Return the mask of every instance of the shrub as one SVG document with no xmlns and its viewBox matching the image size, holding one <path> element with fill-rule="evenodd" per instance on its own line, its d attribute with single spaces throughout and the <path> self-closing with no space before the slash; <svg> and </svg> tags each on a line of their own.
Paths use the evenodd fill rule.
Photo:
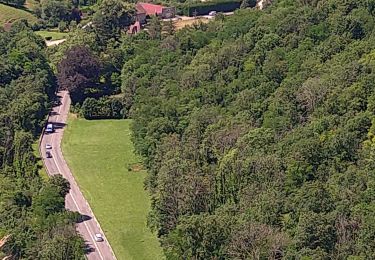
<svg viewBox="0 0 375 260">
<path fill-rule="evenodd" d="M 205 15 L 210 14 L 208 13 L 212 11 L 223 12 L 230 12 L 240 8 L 242 1 L 236 0 L 220 0 L 222 1 L 208 2 L 202 2 L 198 3 L 188 4 L 183 8 L 183 14 L 187 16 L 200 15 Z"/>
<path fill-rule="evenodd" d="M 86 119 L 119 119 L 124 118 L 123 108 L 123 104 L 118 98 L 108 97 L 103 97 L 99 99 L 88 98 L 83 102 L 80 113 Z"/>
</svg>

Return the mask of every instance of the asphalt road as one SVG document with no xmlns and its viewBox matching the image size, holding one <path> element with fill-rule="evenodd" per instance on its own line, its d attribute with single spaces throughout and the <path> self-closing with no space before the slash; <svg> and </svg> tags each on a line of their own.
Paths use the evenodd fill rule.
<svg viewBox="0 0 375 260">
<path fill-rule="evenodd" d="M 65 200 L 65 205 L 68 210 L 78 212 L 84 217 L 84 221 L 77 223 L 76 227 L 78 231 L 84 239 L 88 249 L 88 253 L 86 255 L 89 260 L 107 260 L 116 259 L 109 244 L 88 203 L 81 192 L 67 164 L 64 159 L 60 146 L 69 111 L 70 103 L 70 99 L 69 94 L 65 91 L 61 91 L 57 94 L 62 104 L 57 106 L 53 107 L 49 117 L 49 123 L 53 124 L 56 132 L 48 134 L 46 132 L 42 137 L 40 152 L 49 175 L 60 174 L 70 182 L 71 189 Z M 46 158 L 46 144 L 52 145 L 51 153 L 53 158 Z M 104 238 L 104 242 L 96 242 L 94 239 L 94 235 L 99 232 Z"/>
</svg>

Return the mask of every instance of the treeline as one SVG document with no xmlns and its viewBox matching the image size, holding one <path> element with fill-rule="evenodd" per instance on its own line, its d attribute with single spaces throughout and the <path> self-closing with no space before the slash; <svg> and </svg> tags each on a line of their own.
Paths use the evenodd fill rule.
<svg viewBox="0 0 375 260">
<path fill-rule="evenodd" d="M 375 117 L 375 67 L 374 54 L 375 39 L 374 22 L 375 0 L 342 0 L 286 1 L 280 0 L 264 11 L 244 10 L 231 17 L 218 17 L 213 23 L 197 25 L 180 31 L 173 35 L 158 34 L 154 37 L 143 33 L 125 40 L 121 48 L 127 53 L 121 76 L 125 110 L 134 119 L 133 136 L 136 149 L 144 158 L 149 171 L 147 187 L 152 195 L 152 210 L 149 216 L 149 225 L 157 231 L 168 259 L 375 259 L 374 149 Z"/>
<path fill-rule="evenodd" d="M 242 0 L 227 0 L 223 1 L 215 1 L 205 2 L 191 3 L 187 3 L 182 6 L 183 14 L 184 15 L 189 16 L 208 15 L 211 11 L 224 12 L 231 12 L 237 9 L 241 6 Z M 254 7 L 256 3 L 252 6 L 253 7 Z"/>
<path fill-rule="evenodd" d="M 44 54 L 45 45 L 43 39 L 32 32 L 24 22 L 16 22 L 8 33 L 0 29 L 0 238 L 2 242 L 0 248 L 0 259 L 7 256 L 11 259 L 82 259 L 84 251 L 83 239 L 76 234 L 74 223 L 77 219 L 77 214 L 65 211 L 65 196 L 69 191 L 69 183 L 59 175 L 44 181 L 38 173 L 37 161 L 32 146 L 36 141 L 45 122 L 45 118 L 50 108 L 50 101 L 53 97 L 56 87 L 55 78 Z"/>
<path fill-rule="evenodd" d="M 123 37 L 129 25 L 135 21 L 135 5 L 116 0 L 104 0 L 99 4 L 90 24 L 85 29 L 75 28 L 70 34 L 70 36 L 64 44 L 50 49 L 48 55 L 57 77 L 59 89 L 69 90 L 75 112 L 88 119 L 123 118 L 128 114 L 123 104 L 123 96 L 121 93 L 121 71 L 123 63 L 127 56 L 131 54 L 132 50 L 126 48 L 127 37 Z"/>
<path fill-rule="evenodd" d="M 19 7 L 23 7 L 24 3 L 25 5 L 25 0 L 0 0 L 0 4 L 1 3 L 13 6 Z"/>
<path fill-rule="evenodd" d="M 375 103 L 374 22 L 375 0 L 327 0 L 299 1 L 279 0 L 264 11 L 240 10 L 232 17 L 216 16 L 215 21 L 207 24 L 198 24 L 174 33 L 174 27 L 152 18 L 147 31 L 131 37 L 125 36 L 120 32 L 134 19 L 134 8 L 115 0 L 104 0 L 94 16 L 92 28 L 86 31 L 78 30 L 49 57 L 56 66 L 60 85 L 70 90 L 79 107 L 86 102 L 87 114 L 102 117 L 104 112 L 109 112 L 106 99 L 93 100 L 113 93 L 122 100 L 122 116 L 134 118 L 133 138 L 137 152 L 143 156 L 149 172 L 146 185 L 152 196 L 152 210 L 148 218 L 149 226 L 157 231 L 168 259 L 375 259 L 374 182 Z"/>
<path fill-rule="evenodd" d="M 72 0 L 45 0 L 41 1 L 37 1 L 33 10 L 34 14 L 38 19 L 37 23 L 33 27 L 33 29 L 44 29 L 48 27 L 57 27 L 58 25 L 60 31 L 65 31 L 71 27 L 75 27 L 81 20 L 82 16 L 82 12 L 80 9 L 80 1 Z"/>
</svg>

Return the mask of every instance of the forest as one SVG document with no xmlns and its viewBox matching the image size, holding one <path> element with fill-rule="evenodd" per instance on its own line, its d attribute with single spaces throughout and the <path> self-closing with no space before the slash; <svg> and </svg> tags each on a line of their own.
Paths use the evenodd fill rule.
<svg viewBox="0 0 375 260">
<path fill-rule="evenodd" d="M 263 11 L 241 10 L 231 17 L 218 16 L 213 23 L 197 25 L 169 35 L 162 32 L 155 37 L 140 35 L 125 43 L 127 54 L 121 74 L 124 103 L 128 116 L 134 119 L 133 138 L 137 150 L 145 159 L 149 174 L 146 185 L 152 196 L 152 210 L 149 215 L 149 226 L 157 231 L 168 259 L 375 259 L 374 151 L 375 133 L 375 70 L 375 38 L 374 23 L 375 1 L 367 0 L 278 0 Z"/>
<path fill-rule="evenodd" d="M 61 180 L 42 181 L 36 170 L 35 158 L 31 151 L 31 144 L 37 137 L 57 84 L 70 92 L 73 103 L 72 111 L 88 119 L 119 118 L 133 118 L 132 136 L 136 151 L 142 157 L 149 174 L 144 184 L 152 199 L 152 208 L 148 216 L 148 226 L 157 233 L 167 259 L 375 259 L 375 55 L 375 0 L 276 0 L 264 10 L 240 9 L 232 16 L 217 15 L 212 22 L 198 24 L 176 31 L 171 23 L 152 18 L 146 30 L 132 37 L 122 32 L 134 21 L 134 6 L 117 0 L 103 0 L 96 7 L 92 26 L 85 30 L 76 28 L 64 44 L 48 49 L 44 55 L 42 39 L 36 36 L 24 25 L 14 26 L 11 32 L 0 32 L 0 128 L 0 170 L 0 220 L 0 238 L 12 233 L 12 247 L 3 249 L 5 255 L 12 254 L 28 259 L 48 258 L 59 252 L 51 248 L 65 248 L 72 260 L 82 255 L 82 242 L 72 228 L 75 216 L 63 210 L 62 199 L 68 191 L 68 185 Z"/>
<path fill-rule="evenodd" d="M 25 22 L 20 22 L 13 25 L 9 32 L 0 30 L 0 191 L 0 259 L 19 259 L 82 259 L 85 250 L 83 241 L 75 230 L 74 224 L 78 219 L 77 214 L 65 211 L 65 196 L 69 191 L 69 183 L 58 174 L 46 180 L 40 175 L 33 145 L 38 139 L 49 111 L 56 87 L 55 77 L 44 53 L 45 45 L 43 39 L 32 32 Z"/>
</svg>

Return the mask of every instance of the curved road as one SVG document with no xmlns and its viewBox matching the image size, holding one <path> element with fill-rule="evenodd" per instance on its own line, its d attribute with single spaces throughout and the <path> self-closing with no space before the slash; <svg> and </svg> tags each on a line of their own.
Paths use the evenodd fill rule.
<svg viewBox="0 0 375 260">
<path fill-rule="evenodd" d="M 63 157 L 60 144 L 62 139 L 64 127 L 68 116 L 70 104 L 70 98 L 68 92 L 64 91 L 60 91 L 58 94 L 61 104 L 52 108 L 48 122 L 53 124 L 55 128 L 55 132 L 50 134 L 44 133 L 41 140 L 40 151 L 46 168 L 49 175 L 60 174 L 70 182 L 71 188 L 69 193 L 65 199 L 65 205 L 68 210 L 78 212 L 85 217 L 82 222 L 76 224 L 76 228 L 85 241 L 87 248 L 89 249 L 86 255 L 87 259 L 92 260 L 109 260 L 116 259 L 108 242 L 89 205 L 80 190 L 68 166 Z M 52 145 L 51 153 L 53 158 L 46 158 L 46 144 Z M 96 242 L 93 237 L 97 233 L 103 234 L 104 242 Z"/>
</svg>

